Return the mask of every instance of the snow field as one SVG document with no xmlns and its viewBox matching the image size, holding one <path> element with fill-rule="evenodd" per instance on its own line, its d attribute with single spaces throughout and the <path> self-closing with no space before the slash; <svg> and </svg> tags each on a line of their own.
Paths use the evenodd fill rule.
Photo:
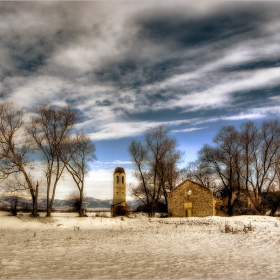
<svg viewBox="0 0 280 280">
<path fill-rule="evenodd" d="M 93 217 L 79 218 L 74 214 L 64 213 L 55 213 L 52 219 L 42 218 L 35 220 L 27 216 L 13 217 L 1 212 L 0 217 L 0 278 L 61 278 L 65 279 L 92 278 L 147 278 L 226 279 L 280 279 L 280 222 L 277 218 L 262 216 L 215 217 L 197 218 L 148 218 L 142 215 L 131 218 L 115 218 Z M 225 224 L 231 228 L 233 232 L 225 233 Z M 251 231 L 244 230 L 244 226 L 251 225 Z"/>
</svg>

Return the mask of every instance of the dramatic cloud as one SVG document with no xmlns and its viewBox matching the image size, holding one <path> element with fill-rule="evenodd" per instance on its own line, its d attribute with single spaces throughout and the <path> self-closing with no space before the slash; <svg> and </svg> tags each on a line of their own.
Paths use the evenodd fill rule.
<svg viewBox="0 0 280 280">
<path fill-rule="evenodd" d="M 80 123 L 75 127 L 85 129 L 93 140 L 101 142 L 105 140 L 120 146 L 118 139 L 141 136 L 146 129 L 162 124 L 169 126 L 176 136 L 196 133 L 200 135 L 205 131 L 215 131 L 220 124 L 239 122 L 248 119 L 261 119 L 279 116 L 280 64 L 280 2 L 242 1 L 136 1 L 42 2 L 0 2 L 0 92 L 2 101 L 8 100 L 32 113 L 38 105 L 52 104 L 63 106 L 69 104 L 80 113 Z M 118 154 L 112 154 L 112 160 L 117 160 Z"/>
</svg>

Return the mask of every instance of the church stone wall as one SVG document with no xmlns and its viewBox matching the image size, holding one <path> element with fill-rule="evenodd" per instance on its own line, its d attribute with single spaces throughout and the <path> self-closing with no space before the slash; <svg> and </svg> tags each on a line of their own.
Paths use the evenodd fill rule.
<svg viewBox="0 0 280 280">
<path fill-rule="evenodd" d="M 201 185 L 191 181 L 187 180 L 181 184 L 174 190 L 168 194 L 168 213 L 170 217 L 186 217 L 190 216 L 197 217 L 202 217 L 215 215 L 215 199 L 211 191 Z"/>
</svg>

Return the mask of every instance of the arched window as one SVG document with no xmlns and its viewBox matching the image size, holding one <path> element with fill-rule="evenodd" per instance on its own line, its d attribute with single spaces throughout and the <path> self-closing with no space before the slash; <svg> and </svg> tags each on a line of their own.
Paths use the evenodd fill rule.
<svg viewBox="0 0 280 280">
<path fill-rule="evenodd" d="M 122 184 L 124 184 L 124 176 L 122 176 Z"/>
<path fill-rule="evenodd" d="M 117 185 L 119 182 L 119 176 L 116 177 L 117 181 Z"/>
</svg>

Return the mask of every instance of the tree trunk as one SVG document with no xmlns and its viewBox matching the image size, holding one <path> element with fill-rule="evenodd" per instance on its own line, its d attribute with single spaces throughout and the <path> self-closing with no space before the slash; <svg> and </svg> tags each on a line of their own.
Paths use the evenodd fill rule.
<svg viewBox="0 0 280 280">
<path fill-rule="evenodd" d="M 153 210 L 153 205 L 152 204 L 154 203 L 149 201 L 147 204 L 148 216 L 149 217 L 154 217 L 155 216 L 155 212 Z"/>
<path fill-rule="evenodd" d="M 166 211 L 168 214 L 168 197 L 165 198 L 166 207 Z"/>
<path fill-rule="evenodd" d="M 52 209 L 52 202 L 49 197 L 49 195 L 48 193 L 47 200 L 47 210 L 46 217 L 51 217 Z"/>
<path fill-rule="evenodd" d="M 50 182 L 48 182 L 47 191 L 47 204 L 46 217 L 51 217 L 50 202 L 49 196 L 50 190 Z"/>
<path fill-rule="evenodd" d="M 51 217 L 52 212 L 53 208 L 54 194 L 53 196 L 49 201 L 48 208 L 47 209 L 47 213 L 46 217 Z"/>
<path fill-rule="evenodd" d="M 85 216 L 83 210 L 83 193 L 81 189 L 80 191 L 80 196 L 79 211 L 79 215 L 80 217 L 84 217 Z"/>
<path fill-rule="evenodd" d="M 47 207 L 47 210 L 46 217 L 51 217 L 51 214 L 50 207 Z"/>
<path fill-rule="evenodd" d="M 36 196 L 32 196 L 32 215 L 33 217 L 37 217 L 38 216 L 37 209 L 37 200 Z"/>
<path fill-rule="evenodd" d="M 279 201 L 273 205 L 271 210 L 269 216 L 274 216 L 277 211 L 278 208 L 280 204 L 280 201 Z"/>
<path fill-rule="evenodd" d="M 228 206 L 228 211 L 227 211 L 229 216 L 232 216 L 233 214 L 232 198 L 232 192 L 230 189 L 228 197 L 228 203 L 227 208 Z"/>
<path fill-rule="evenodd" d="M 37 210 L 38 204 L 38 190 L 39 186 L 37 181 L 36 187 L 35 194 L 33 194 L 32 198 L 33 202 L 33 206 L 32 215 L 33 217 L 37 217 L 39 216 L 38 213 L 38 208 Z"/>
<path fill-rule="evenodd" d="M 165 201 L 166 207 L 167 213 L 168 211 L 168 195 L 164 187 L 163 189 L 163 193 Z"/>
<path fill-rule="evenodd" d="M 151 213 L 151 217 L 155 217 L 155 216 L 157 209 L 158 203 L 157 202 L 159 201 L 155 200 L 152 202 Z"/>
<path fill-rule="evenodd" d="M 47 206 L 48 207 L 47 209 L 47 213 L 46 217 L 51 217 L 51 215 L 53 208 L 53 204 L 55 196 L 56 188 L 58 181 L 60 177 L 61 176 L 57 176 L 57 178 L 55 180 L 52 191 L 52 196 L 50 200 L 49 197 L 49 191 L 48 194 L 48 198 L 47 198 L 49 202 Z"/>
</svg>

